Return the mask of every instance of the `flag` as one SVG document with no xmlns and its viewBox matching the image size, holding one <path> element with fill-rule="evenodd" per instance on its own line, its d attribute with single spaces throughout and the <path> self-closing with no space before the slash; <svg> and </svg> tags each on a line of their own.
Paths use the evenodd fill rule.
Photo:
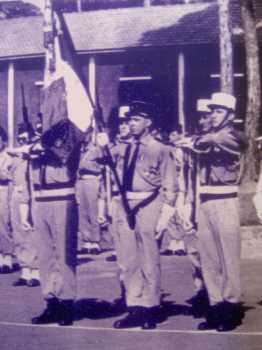
<svg viewBox="0 0 262 350">
<path fill-rule="evenodd" d="M 29 2 L 37 6 L 43 11 L 44 17 L 43 31 L 44 35 L 45 59 L 44 85 L 41 98 L 41 112 L 43 116 L 43 132 L 45 132 L 58 123 L 62 121 L 69 120 L 79 131 L 84 132 L 91 126 L 94 110 L 92 102 L 88 93 L 80 76 L 80 70 L 73 51 L 73 47 L 70 47 L 69 42 L 71 38 L 62 15 L 58 16 L 53 10 L 52 5 L 52 0 L 29 0 Z M 67 33 L 67 38 L 64 37 Z"/>
</svg>

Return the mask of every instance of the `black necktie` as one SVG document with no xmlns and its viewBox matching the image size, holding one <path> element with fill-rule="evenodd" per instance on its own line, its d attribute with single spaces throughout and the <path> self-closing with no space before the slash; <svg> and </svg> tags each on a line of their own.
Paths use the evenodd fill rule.
<svg viewBox="0 0 262 350">
<path fill-rule="evenodd" d="M 131 148 L 126 150 L 126 156 L 124 162 L 124 176 L 123 181 L 124 189 L 127 191 L 131 191 L 132 189 L 132 185 L 135 169 L 136 164 L 139 152 L 140 144 L 138 141 L 137 143 L 133 144 L 134 150 L 133 152 L 130 161 L 129 159 L 131 151 Z"/>
</svg>

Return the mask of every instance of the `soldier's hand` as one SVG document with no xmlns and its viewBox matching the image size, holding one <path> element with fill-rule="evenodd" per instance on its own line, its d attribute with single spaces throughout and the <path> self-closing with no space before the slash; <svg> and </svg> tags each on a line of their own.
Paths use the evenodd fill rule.
<svg viewBox="0 0 262 350">
<path fill-rule="evenodd" d="M 97 220 L 100 226 L 101 225 L 105 225 L 107 221 L 107 219 L 105 215 L 104 214 L 100 215 L 102 214 L 98 214 Z"/>
<path fill-rule="evenodd" d="M 31 224 L 27 221 L 22 221 L 21 224 L 23 230 L 26 231 L 30 231 L 32 228 Z"/>
<path fill-rule="evenodd" d="M 175 211 L 175 208 L 167 204 L 164 204 L 162 208 L 160 216 L 156 226 L 155 233 L 157 234 L 155 235 L 156 239 L 160 239 L 164 232 L 167 228 L 170 218 L 174 215 Z"/>
<path fill-rule="evenodd" d="M 110 143 L 109 138 L 107 134 L 108 133 L 102 132 L 101 132 L 97 134 L 97 142 L 99 146 L 104 147 L 108 145 Z"/>
</svg>

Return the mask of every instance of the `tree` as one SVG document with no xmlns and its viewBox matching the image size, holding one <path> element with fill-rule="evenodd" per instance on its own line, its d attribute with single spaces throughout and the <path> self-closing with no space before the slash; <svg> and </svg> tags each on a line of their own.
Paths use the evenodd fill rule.
<svg viewBox="0 0 262 350">
<path fill-rule="evenodd" d="M 229 4 L 230 6 L 229 0 L 218 0 L 219 10 L 219 28 L 220 50 L 220 87 L 221 91 L 232 94 L 234 89 L 233 84 L 233 56 L 232 33 L 232 27 Z"/>
<path fill-rule="evenodd" d="M 244 34 L 244 39 L 246 54 L 247 87 L 247 104 L 245 126 L 245 133 L 247 137 L 248 145 L 245 160 L 245 180 L 248 182 L 252 182 L 257 179 L 258 161 L 258 156 L 256 140 L 258 129 L 258 125 L 261 107 L 261 85 L 260 76 L 259 53 L 256 26 L 257 22 L 255 5 L 253 0 L 241 0 L 241 11 Z"/>
</svg>

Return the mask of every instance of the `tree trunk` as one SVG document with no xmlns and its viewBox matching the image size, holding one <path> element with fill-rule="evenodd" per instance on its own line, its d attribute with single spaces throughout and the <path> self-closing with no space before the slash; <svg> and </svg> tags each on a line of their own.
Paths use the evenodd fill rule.
<svg viewBox="0 0 262 350">
<path fill-rule="evenodd" d="M 232 35 L 232 28 L 231 19 L 229 11 L 229 0 L 218 0 L 219 10 L 219 20 L 220 42 L 220 88 L 223 92 L 232 94 L 234 89 L 233 78 L 233 58 Z"/>
<path fill-rule="evenodd" d="M 245 126 L 245 133 L 247 138 L 248 144 L 245 160 L 245 181 L 250 182 L 257 180 L 258 165 L 258 152 L 256 140 L 255 140 L 258 135 L 258 123 L 260 114 L 261 104 L 260 100 L 261 94 L 260 72 L 259 61 L 259 53 L 256 26 L 256 18 L 253 0 L 241 0 L 241 11 L 244 34 L 244 38 L 246 54 L 247 87 L 247 104 Z"/>
</svg>

